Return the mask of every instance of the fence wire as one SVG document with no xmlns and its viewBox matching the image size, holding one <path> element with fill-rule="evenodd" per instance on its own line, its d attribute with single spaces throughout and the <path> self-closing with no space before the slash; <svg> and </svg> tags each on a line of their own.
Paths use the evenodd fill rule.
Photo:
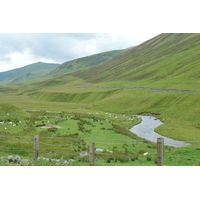
<svg viewBox="0 0 200 200">
<path fill-rule="evenodd" d="M 86 162 L 89 166 L 89 161 L 91 154 L 89 147 L 90 142 L 86 140 L 94 141 L 96 147 L 93 152 L 94 156 L 94 164 L 102 164 L 109 165 L 112 161 L 112 165 L 120 163 L 118 162 L 130 163 L 133 165 L 156 165 L 157 159 L 157 152 L 156 143 L 151 147 L 152 142 L 148 142 L 145 140 L 140 140 L 132 139 L 134 141 L 117 139 L 89 138 L 46 137 L 39 137 L 39 156 L 46 156 L 51 155 L 55 157 L 59 157 L 67 159 L 73 158 L 81 163 Z M 164 162 L 168 165 L 173 165 L 180 164 L 183 160 L 183 165 L 190 165 L 188 162 L 198 165 L 200 164 L 200 141 L 183 141 L 183 142 L 192 144 L 183 148 L 181 147 L 177 148 L 165 146 L 164 149 Z M 7 153 L 18 154 L 22 156 L 30 153 L 34 154 L 34 136 L 4 136 L 0 135 L 0 147 L 1 155 L 3 152 Z M 119 145 L 122 151 L 115 151 L 112 147 Z M 193 152 L 192 156 L 186 152 L 191 149 Z M 146 145 L 146 147 L 139 148 L 140 144 Z M 12 141 L 17 138 L 22 141 Z M 113 149 L 112 150 L 106 149 L 106 146 Z M 186 151 L 184 155 L 181 155 L 182 151 Z M 137 149 L 134 150 L 134 147 L 137 143 Z M 74 141 L 72 140 L 78 140 L 81 142 Z M 104 148 L 100 149 L 102 145 Z M 49 141 L 47 140 L 52 139 Z M 183 150 L 181 149 L 186 148 Z"/>
</svg>

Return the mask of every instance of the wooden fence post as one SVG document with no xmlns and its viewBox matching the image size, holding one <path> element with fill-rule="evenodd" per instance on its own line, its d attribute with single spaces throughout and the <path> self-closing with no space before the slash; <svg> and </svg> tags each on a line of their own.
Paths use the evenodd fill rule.
<svg viewBox="0 0 200 200">
<path fill-rule="evenodd" d="M 34 166 L 37 166 L 37 160 L 39 152 L 39 135 L 35 135 L 34 138 Z"/>
<path fill-rule="evenodd" d="M 157 138 L 157 165 L 159 166 L 163 166 L 164 164 L 164 138 Z"/>
<path fill-rule="evenodd" d="M 90 166 L 94 166 L 94 142 L 90 142 L 89 151 L 89 162 Z"/>
</svg>

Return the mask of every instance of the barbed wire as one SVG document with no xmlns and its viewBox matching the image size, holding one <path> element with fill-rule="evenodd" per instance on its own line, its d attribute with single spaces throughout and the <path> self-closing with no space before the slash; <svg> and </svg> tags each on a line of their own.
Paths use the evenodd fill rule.
<svg viewBox="0 0 200 200">
<path fill-rule="evenodd" d="M 79 138 L 69 137 L 71 138 L 65 137 L 38 137 L 42 139 L 42 142 L 40 139 L 39 144 L 44 145 L 55 147 L 66 147 L 71 146 L 88 145 L 89 141 L 82 143 L 78 143 L 60 144 L 62 145 L 56 144 L 50 144 L 46 142 L 43 142 L 43 139 L 59 139 L 72 140 L 76 140 L 80 139 L 93 141 L 97 144 L 104 144 L 108 145 L 125 144 L 129 145 L 142 142 L 149 142 L 153 143 L 151 141 L 143 140 L 139 140 L 130 138 L 129 140 L 121 139 L 116 139 L 94 138 Z M 156 153 L 146 152 L 142 153 L 120 152 L 120 153 L 107 150 L 108 149 L 103 149 L 103 151 L 97 151 L 98 148 L 94 150 L 94 155 L 99 156 L 126 157 L 132 157 L 137 156 L 141 158 L 148 158 L 148 156 L 155 156 L 158 154 Z M 86 157 L 91 156 L 89 155 L 91 154 L 86 151 L 79 150 L 79 152 L 69 152 L 61 151 L 61 148 L 56 150 L 50 150 L 46 151 L 41 148 L 40 150 L 39 148 L 39 153 L 43 154 L 44 153 L 51 153 L 55 155 L 57 154 L 59 155 L 63 155 Z M 176 160 L 186 160 L 190 162 L 191 161 L 200 161 L 198 154 L 190 156 L 192 157 L 178 156 L 164 152 L 164 156 L 166 160 L 166 162 L 169 158 L 173 160 L 173 158 Z M 25 149 L 5 149 L 1 148 L 0 151 L 11 152 L 18 153 L 16 152 L 30 153 L 34 153 L 34 149 L 33 148 L 24 150 Z M 23 141 L 15 142 L 10 139 L 10 141 L 0 141 L 1 144 L 33 144 L 34 142 L 35 141 L 30 142 L 26 141 L 22 142 Z M 200 145 L 198 146 L 199 141 L 180 141 L 184 143 L 190 143 L 194 145 L 186 146 L 184 147 L 191 148 L 195 148 L 200 149 Z M 12 136 L 0 135 L 0 138 L 29 138 L 34 139 L 34 136 Z M 164 143 L 166 144 L 164 145 L 169 144 L 169 143 Z M 133 141 L 130 140 L 132 139 Z M 112 141 L 117 141 L 115 142 Z"/>
<path fill-rule="evenodd" d="M 177 156 L 170 154 L 164 154 L 170 156 L 170 157 L 174 157 L 182 159 L 193 160 L 200 161 L 200 159 L 191 158 L 190 156 L 190 158 L 188 157 Z"/>
<path fill-rule="evenodd" d="M 49 144 L 41 142 L 39 143 L 42 144 L 50 146 L 56 146 L 65 147 L 73 145 L 78 145 L 76 146 L 81 145 L 85 145 L 85 143 L 75 143 L 64 145 L 57 145 Z"/>
<path fill-rule="evenodd" d="M 112 140 L 117 141 L 127 141 L 134 140 L 130 142 L 132 143 L 133 142 L 151 142 L 153 141 L 144 140 L 140 140 L 132 138 L 128 139 L 118 139 L 112 138 L 114 139 L 104 138 L 83 138 L 75 137 L 77 138 L 71 137 L 49 137 L 39 136 L 39 138 L 44 139 L 59 139 L 74 140 L 72 139 L 76 140 L 78 139 L 89 140 L 100 141 L 104 140 L 108 141 L 109 140 L 114 141 Z M 0 135 L 0 139 L 1 137 L 4 138 L 2 137 L 9 138 L 34 138 L 35 135 L 29 136 L 24 136 L 24 135 L 22 136 L 18 135 L 16 136 Z M 200 141 L 180 141 L 178 142 L 187 143 L 200 143 Z M 173 144 L 175 143 L 172 142 L 165 142 L 164 145 Z M 192 146 L 186 146 L 189 147 L 194 147 Z M 157 143 L 155 142 L 157 141 L 153 142 L 153 143 Z"/>
<path fill-rule="evenodd" d="M 31 137 L 31 138 L 35 136 L 36 135 L 32 135 L 26 136 L 28 135 L 24 136 L 26 135 L 10 135 L 12 136 L 8 135 L 0 135 L 0 137 Z M 66 136 L 67 137 L 50 137 L 40 136 L 40 138 L 48 138 L 63 139 L 78 139 L 73 137 L 70 138 Z M 93 138 L 91 139 L 105 140 L 103 139 L 110 140 L 114 140 L 112 139 L 100 138 Z M 190 142 L 195 143 L 200 142 L 200 141 L 196 140 L 198 141 L 179 141 L 182 142 Z M 148 141 L 146 140 L 137 140 L 140 141 Z M 81 139 L 88 139 L 86 138 L 78 138 Z M 114 139 L 115 140 L 122 140 L 122 139 Z M 131 137 L 130 139 L 132 139 Z M 124 140 L 125 140 L 124 138 L 123 141 Z"/>
<path fill-rule="evenodd" d="M 27 138 L 34 138 L 34 136 L 10 136 L 4 135 L 0 135 L 0 137 L 15 137 L 20 138 L 18 137 Z"/>
<path fill-rule="evenodd" d="M 52 154 L 57 153 L 62 153 L 62 155 L 80 155 L 80 152 L 76 153 L 66 153 L 62 151 L 55 151 L 57 152 L 53 151 L 39 151 L 39 153 L 51 153 L 49 154 L 54 153 Z"/>
<path fill-rule="evenodd" d="M 102 138 L 81 138 L 77 137 L 77 138 L 72 137 L 74 138 L 64 137 L 45 137 L 41 136 L 38 138 L 43 139 L 59 139 L 74 140 L 72 139 L 77 140 L 77 139 L 88 140 L 100 140 L 98 141 L 107 140 L 105 141 L 109 140 L 114 141 L 112 140 L 117 141 L 127 141 L 134 140 L 132 141 L 131 142 L 148 142 L 147 140 L 137 140 L 132 138 L 128 139 L 116 139 L 112 138 L 114 139 Z M 34 138 L 34 136 L 7 136 L 3 135 L 5 136 L 0 135 L 0 139 L 2 137 L 6 137 L 10 138 L 14 137 L 17 138 L 15 137 L 20 138 L 20 137 L 23 138 Z M 148 141 L 150 142 L 152 141 Z"/>
<path fill-rule="evenodd" d="M 187 146 L 187 148 L 200 148 L 200 146 Z"/>
<path fill-rule="evenodd" d="M 103 142 L 96 142 L 94 143 L 101 144 L 131 144 L 138 143 L 138 141 L 132 141 L 134 142 L 126 143 L 128 142 L 124 143 L 124 142 L 119 143 L 115 143 Z"/>
<path fill-rule="evenodd" d="M 33 152 L 33 150 L 31 151 L 24 150 L 16 149 L 0 149 L 0 151 L 15 151 L 28 152 Z M 30 148 L 29 150 L 31 150 Z"/>
<path fill-rule="evenodd" d="M 112 138 L 114 139 L 100 138 L 78 138 L 80 137 L 74 138 L 60 137 L 40 137 L 40 138 L 55 139 L 67 139 L 71 140 L 75 139 L 75 140 L 79 139 L 88 140 L 95 140 L 93 141 L 98 140 L 107 140 L 105 141 L 109 140 L 113 141 L 111 140 L 118 141 L 129 141 L 129 143 L 131 139 L 134 141 L 141 142 L 145 142 L 146 141 L 147 143 L 147 140 L 137 140 L 132 138 L 128 139 L 124 140 L 126 139 L 116 139 Z"/>
<path fill-rule="evenodd" d="M 124 153 L 119 153 L 115 154 L 111 153 L 105 153 L 97 152 L 99 153 L 95 152 L 96 155 L 105 155 L 120 156 L 145 156 L 143 157 L 150 155 L 158 155 L 153 153 L 149 153 L 146 155 L 144 155 L 144 153 L 139 154 L 131 153 L 133 154 L 129 153 L 130 154 Z"/>
<path fill-rule="evenodd" d="M 33 144 L 33 142 L 10 142 L 0 141 L 0 143 L 11 144 Z"/>
</svg>

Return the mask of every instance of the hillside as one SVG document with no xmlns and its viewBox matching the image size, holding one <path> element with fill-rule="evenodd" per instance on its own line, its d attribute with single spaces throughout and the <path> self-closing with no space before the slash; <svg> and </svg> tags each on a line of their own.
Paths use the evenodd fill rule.
<svg viewBox="0 0 200 200">
<path fill-rule="evenodd" d="M 73 72 L 82 70 L 93 67 L 94 66 L 105 63 L 106 62 L 121 54 L 121 53 L 125 51 L 126 50 L 115 50 L 113 51 L 105 52 L 89 56 L 84 57 L 67 62 L 66 62 L 62 64 L 57 68 L 50 72 L 47 76 L 51 77 L 55 77 L 60 75 L 67 74 Z"/>
<path fill-rule="evenodd" d="M 81 113 L 96 112 L 104 112 L 152 115 L 156 114 L 164 124 L 157 129 L 157 132 L 165 136 L 184 141 L 196 140 L 200 141 L 199 129 L 200 129 L 199 119 L 200 109 L 199 93 L 200 71 L 200 60 L 199 56 L 200 52 L 200 34 L 161 34 L 149 40 L 134 48 L 128 49 L 118 56 L 102 64 L 86 69 L 70 73 L 57 76 L 27 85 L 18 87 L 15 91 L 10 88 L 0 87 L 2 94 L 0 99 L 8 101 L 18 107 L 23 108 L 64 111 Z M 14 99 L 9 95 L 15 95 Z"/>
<path fill-rule="evenodd" d="M 159 134 L 180 140 L 200 140 L 199 129 L 200 100 L 199 102 L 200 61 L 199 57 L 200 51 L 200 34 L 161 34 L 147 41 L 136 47 L 127 50 L 120 55 L 105 63 L 91 68 L 67 74 L 33 84 L 24 92 L 32 99 L 38 102 L 38 107 L 44 106 L 48 103 L 53 103 L 54 107 L 57 105 L 66 110 L 76 112 L 90 112 L 94 110 L 117 113 L 144 114 L 150 114 L 154 113 L 165 123 L 157 129 Z"/>
<path fill-rule="evenodd" d="M 6 103 L 0 103 L 0 111 L 1 109 L 0 117 L 0 121 L 6 121 L 8 120 L 9 122 L 9 119 L 15 120 L 15 121 L 19 119 L 22 119 L 20 120 L 24 119 L 24 118 L 29 116 L 29 114 L 14 106 L 10 104 Z"/>
<path fill-rule="evenodd" d="M 4 85 L 9 84 L 16 83 L 29 80 L 36 79 L 42 77 L 51 71 L 59 66 L 59 64 L 37 62 L 14 70 L 12 70 L 5 72 L 1 72 L 0 75 L 0 85 Z"/>
<path fill-rule="evenodd" d="M 15 70 L 16 71 L 19 69 L 15 69 L 7 71 L 3 72 L 0 72 L 0 85 L 1 83 L 1 82 L 8 78 L 10 77 L 8 76 L 11 76 L 14 72 L 15 74 Z"/>
<path fill-rule="evenodd" d="M 96 55 L 75 60 L 61 65 L 51 73 L 53 78 L 35 84 L 38 86 L 42 87 L 53 87 L 60 88 L 64 87 L 66 88 L 74 86 L 86 86 L 90 85 L 105 86 L 148 87 L 162 89 L 196 90 L 199 90 L 200 68 L 199 70 L 200 61 L 199 57 L 200 51 L 200 34 L 161 34 L 147 41 L 136 47 L 124 51 L 116 57 L 101 64 L 88 69 L 82 69 L 85 67 L 85 63 L 92 63 Z M 70 66 L 77 72 L 68 73 L 71 71 Z"/>
<path fill-rule="evenodd" d="M 200 74 L 200 67 L 199 69 L 200 61 L 199 57 L 200 51 L 200 34 L 162 34 L 150 40 L 149 40 L 138 46 L 127 51 L 123 54 L 99 67 L 98 66 L 89 70 L 73 73 L 73 76 L 83 79 L 86 82 L 95 83 L 106 82 L 127 81 L 131 83 L 131 85 L 158 87 L 164 88 L 195 89 L 199 89 L 197 83 L 199 82 Z"/>
</svg>

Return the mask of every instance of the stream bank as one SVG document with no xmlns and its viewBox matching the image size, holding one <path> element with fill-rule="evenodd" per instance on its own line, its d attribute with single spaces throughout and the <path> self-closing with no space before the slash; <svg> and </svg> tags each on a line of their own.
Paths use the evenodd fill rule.
<svg viewBox="0 0 200 200">
<path fill-rule="evenodd" d="M 152 116 L 148 116 L 136 115 L 142 119 L 142 122 L 131 128 L 130 131 L 140 137 L 155 143 L 157 143 L 157 138 L 159 137 L 164 138 L 164 145 L 168 146 L 177 147 L 185 147 L 191 145 L 188 143 L 186 143 L 182 141 L 180 141 L 165 137 L 161 135 L 160 135 L 154 131 L 157 127 L 163 124 L 160 120 Z"/>
</svg>

